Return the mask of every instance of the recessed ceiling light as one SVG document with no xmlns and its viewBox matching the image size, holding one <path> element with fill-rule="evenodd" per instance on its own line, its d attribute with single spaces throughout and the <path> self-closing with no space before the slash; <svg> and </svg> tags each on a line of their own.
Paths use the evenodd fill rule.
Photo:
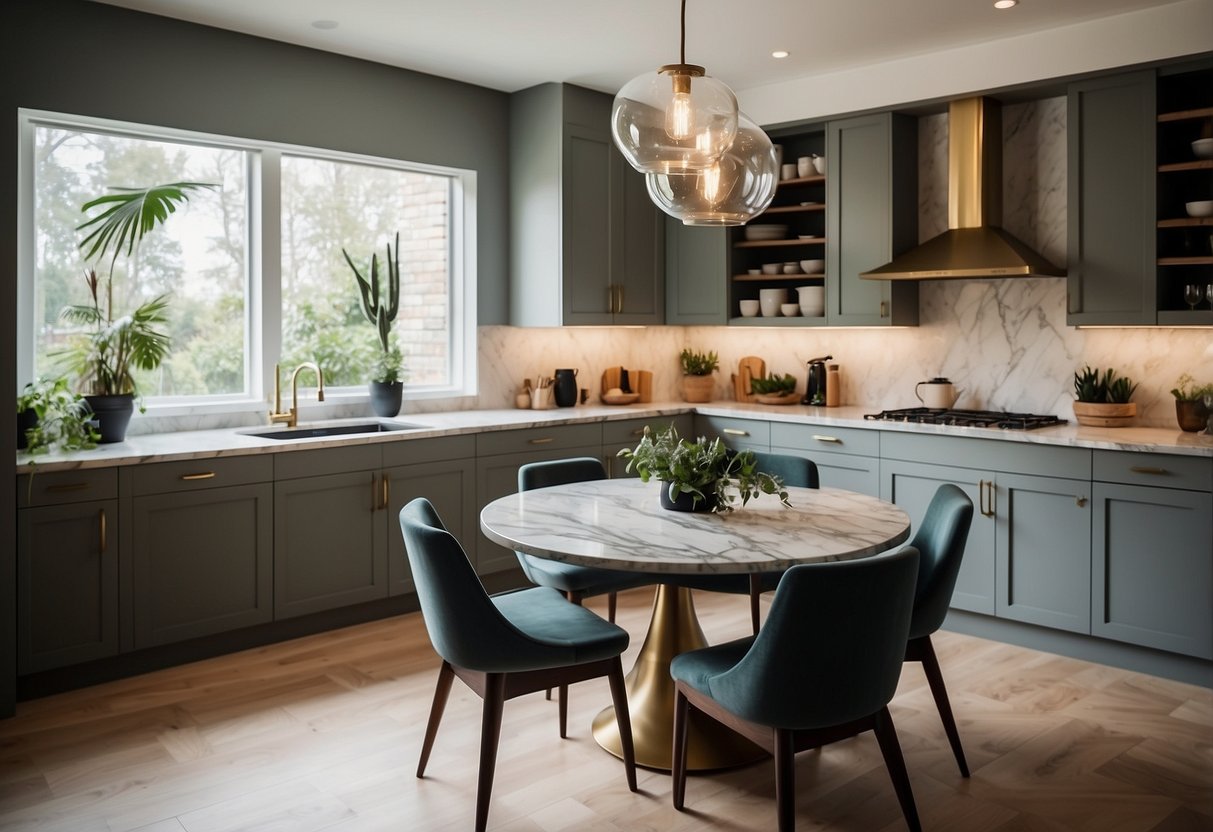
<svg viewBox="0 0 1213 832">
<path fill-rule="evenodd" d="M 776 50 L 771 53 L 772 58 L 781 59 L 789 57 L 789 52 L 785 50 Z"/>
<path fill-rule="evenodd" d="M 312 21 L 311 26 L 317 29 L 324 30 L 332 30 L 337 28 L 339 24 L 336 20 L 321 19 Z M 1001 3 L 1004 0 L 1000 0 Z"/>
<path fill-rule="evenodd" d="M 1018 0 L 995 0 L 994 5 L 995 9 L 1003 10 L 1011 8 L 1018 4 Z"/>
</svg>

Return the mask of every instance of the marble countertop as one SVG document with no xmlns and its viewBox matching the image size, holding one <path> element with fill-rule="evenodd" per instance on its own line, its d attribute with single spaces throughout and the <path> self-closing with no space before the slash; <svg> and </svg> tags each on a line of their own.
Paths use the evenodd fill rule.
<svg viewBox="0 0 1213 832">
<path fill-rule="evenodd" d="M 690 412 L 711 415 L 873 430 L 921 433 L 1109 450 L 1165 453 L 1213 458 L 1213 436 L 1159 428 L 1086 428 L 1073 423 L 1030 431 L 1021 431 L 870 421 L 863 418 L 874 408 L 840 407 L 774 406 L 725 402 L 692 405 L 681 401 L 616 407 L 592 405 L 536 411 L 516 409 L 450 411 L 445 413 L 403 414 L 395 419 L 379 420 L 372 417 L 308 423 L 302 427 L 336 424 L 394 421 L 420 426 L 406 431 L 348 435 L 283 441 L 249 436 L 249 431 L 265 431 L 271 428 L 236 428 L 129 436 L 124 442 L 68 454 L 51 454 L 34 457 L 19 452 L 16 459 L 16 473 L 118 466 L 133 464 L 246 455 L 378 443 L 514 429 L 637 418 L 657 418 Z"/>
<path fill-rule="evenodd" d="M 783 506 L 775 496 L 763 495 L 749 501 L 744 510 L 721 514 L 673 512 L 660 507 L 657 482 L 644 483 L 631 478 L 567 484 L 510 495 L 491 502 L 481 513 L 481 528 L 492 541 L 532 555 L 587 566 L 660 574 L 737 573 L 780 571 L 799 563 L 846 560 L 884 552 L 908 539 L 910 522 L 905 512 L 891 504 L 863 494 L 829 488 L 788 488 L 790 507 Z"/>
</svg>

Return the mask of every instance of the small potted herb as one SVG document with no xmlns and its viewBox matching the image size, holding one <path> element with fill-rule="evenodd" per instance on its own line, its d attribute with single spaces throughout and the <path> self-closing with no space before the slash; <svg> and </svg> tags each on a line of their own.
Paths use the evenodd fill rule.
<svg viewBox="0 0 1213 832">
<path fill-rule="evenodd" d="M 84 398 L 72 391 L 65 377 L 39 379 L 26 385 L 16 402 L 18 418 L 18 449 L 24 449 L 31 455 L 44 454 L 51 450 L 72 451 L 94 448 L 99 438 L 93 424 L 93 414 Z"/>
<path fill-rule="evenodd" d="M 800 400 L 800 396 L 794 392 L 798 382 L 793 375 L 787 374 L 782 376 L 773 374 L 762 377 L 753 378 L 750 383 L 751 389 L 759 403 L 776 405 L 795 404 Z"/>
<path fill-rule="evenodd" d="M 715 381 L 712 375 L 719 365 L 719 359 L 716 352 L 698 352 L 687 348 L 680 353 L 680 363 L 683 375 L 682 385 L 684 398 L 687 402 L 711 402 L 715 387 Z"/>
<path fill-rule="evenodd" d="M 1087 366 L 1080 372 L 1074 374 L 1074 385 L 1076 400 L 1073 405 L 1075 416 L 1080 425 L 1096 427 L 1122 427 L 1131 424 L 1136 415 L 1136 404 L 1129 400 L 1138 386 L 1127 377 L 1117 375 L 1112 368 L 1102 371 Z"/>
<path fill-rule="evenodd" d="M 750 450 L 732 451 L 718 438 L 709 441 L 702 436 L 693 441 L 680 438 L 673 425 L 653 436 L 647 426 L 644 435 L 635 449 L 622 449 L 617 456 L 628 460 L 626 471 L 637 473 L 644 483 L 654 478 L 665 484 L 659 492 L 662 507 L 675 511 L 722 512 L 732 511 L 738 499 L 743 507 L 750 499 L 762 494 L 776 494 L 784 505 L 789 505 L 787 492 L 780 478 L 757 470 L 756 456 Z"/>
<path fill-rule="evenodd" d="M 1176 400 L 1176 416 L 1178 424 L 1182 431 L 1197 432 L 1207 428 L 1213 404 L 1213 383 L 1197 385 L 1191 375 L 1184 373 L 1177 379 L 1176 386 L 1170 391 Z"/>
<path fill-rule="evenodd" d="M 372 373 L 370 388 L 372 409 L 379 417 L 395 417 L 400 411 L 403 387 L 403 357 L 399 346 L 391 336 L 391 330 L 398 313 L 400 296 L 399 233 L 396 233 L 394 252 L 391 245 L 386 245 L 385 258 L 387 271 L 386 298 L 382 298 L 377 255 L 372 254 L 367 278 L 363 275 L 346 250 L 341 249 L 346 261 L 353 272 L 359 292 L 360 307 L 365 318 L 376 330 L 380 348 Z"/>
</svg>

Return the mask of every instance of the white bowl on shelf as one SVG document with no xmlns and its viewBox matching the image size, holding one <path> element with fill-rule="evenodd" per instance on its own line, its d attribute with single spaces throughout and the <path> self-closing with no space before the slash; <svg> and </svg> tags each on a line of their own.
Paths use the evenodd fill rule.
<svg viewBox="0 0 1213 832">
<path fill-rule="evenodd" d="M 808 259 L 801 260 L 799 264 L 801 269 L 807 274 L 819 274 L 824 272 L 824 267 L 825 263 L 824 259 Z"/>
<path fill-rule="evenodd" d="M 759 275 L 762 273 L 760 268 L 751 268 L 746 270 L 749 275 Z"/>
<path fill-rule="evenodd" d="M 802 271 L 800 265 L 796 262 L 788 262 L 783 264 L 782 271 L 785 274 L 798 274 Z"/>
<path fill-rule="evenodd" d="M 770 263 L 762 265 L 761 270 L 762 274 L 767 275 L 776 275 L 781 273 L 783 264 L 781 263 Z"/>
<path fill-rule="evenodd" d="M 800 308 L 798 303 L 785 303 L 780 306 L 781 313 L 786 317 L 794 317 L 800 315 Z"/>
<path fill-rule="evenodd" d="M 823 286 L 808 285 L 796 287 L 802 315 L 808 317 L 819 317 L 824 314 L 824 307 L 825 291 Z"/>
<path fill-rule="evenodd" d="M 763 317 L 779 317 L 781 306 L 788 301 L 786 288 L 769 288 L 767 289 L 760 289 L 759 294 L 760 309 Z"/>
<path fill-rule="evenodd" d="M 1213 216 L 1213 200 L 1202 200 L 1198 201 L 1187 202 L 1184 207 L 1190 217 L 1201 218 Z"/>
<path fill-rule="evenodd" d="M 748 318 L 757 316 L 760 310 L 760 302 L 757 300 L 740 300 L 739 304 L 741 315 Z"/>
<path fill-rule="evenodd" d="M 745 226 L 744 231 L 744 236 L 747 241 L 766 241 L 777 240 L 785 238 L 787 234 L 788 226 L 784 224 L 754 224 Z"/>
<path fill-rule="evenodd" d="M 1203 138 L 1193 141 L 1191 144 L 1192 151 L 1195 157 L 1199 159 L 1213 159 L 1213 138 Z"/>
<path fill-rule="evenodd" d="M 813 165 L 817 174 L 820 175 L 825 175 L 826 171 L 826 160 L 824 156 L 813 156 Z"/>
</svg>

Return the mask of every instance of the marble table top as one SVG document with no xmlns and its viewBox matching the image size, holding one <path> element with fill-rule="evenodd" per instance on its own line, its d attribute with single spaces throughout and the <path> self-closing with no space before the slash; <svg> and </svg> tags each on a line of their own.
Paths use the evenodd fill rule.
<svg viewBox="0 0 1213 832">
<path fill-rule="evenodd" d="M 909 539 L 910 518 L 897 506 L 863 494 L 837 489 L 787 488 L 792 508 L 785 508 L 776 497 L 763 495 L 728 514 L 675 512 L 659 506 L 659 482 L 643 483 L 634 478 L 584 482 L 529 491 L 496 499 L 481 511 L 481 528 L 489 539 L 506 547 L 537 556 L 584 566 L 661 573 L 746 573 L 783 570 L 799 563 L 854 559 L 883 552 Z"/>
</svg>

